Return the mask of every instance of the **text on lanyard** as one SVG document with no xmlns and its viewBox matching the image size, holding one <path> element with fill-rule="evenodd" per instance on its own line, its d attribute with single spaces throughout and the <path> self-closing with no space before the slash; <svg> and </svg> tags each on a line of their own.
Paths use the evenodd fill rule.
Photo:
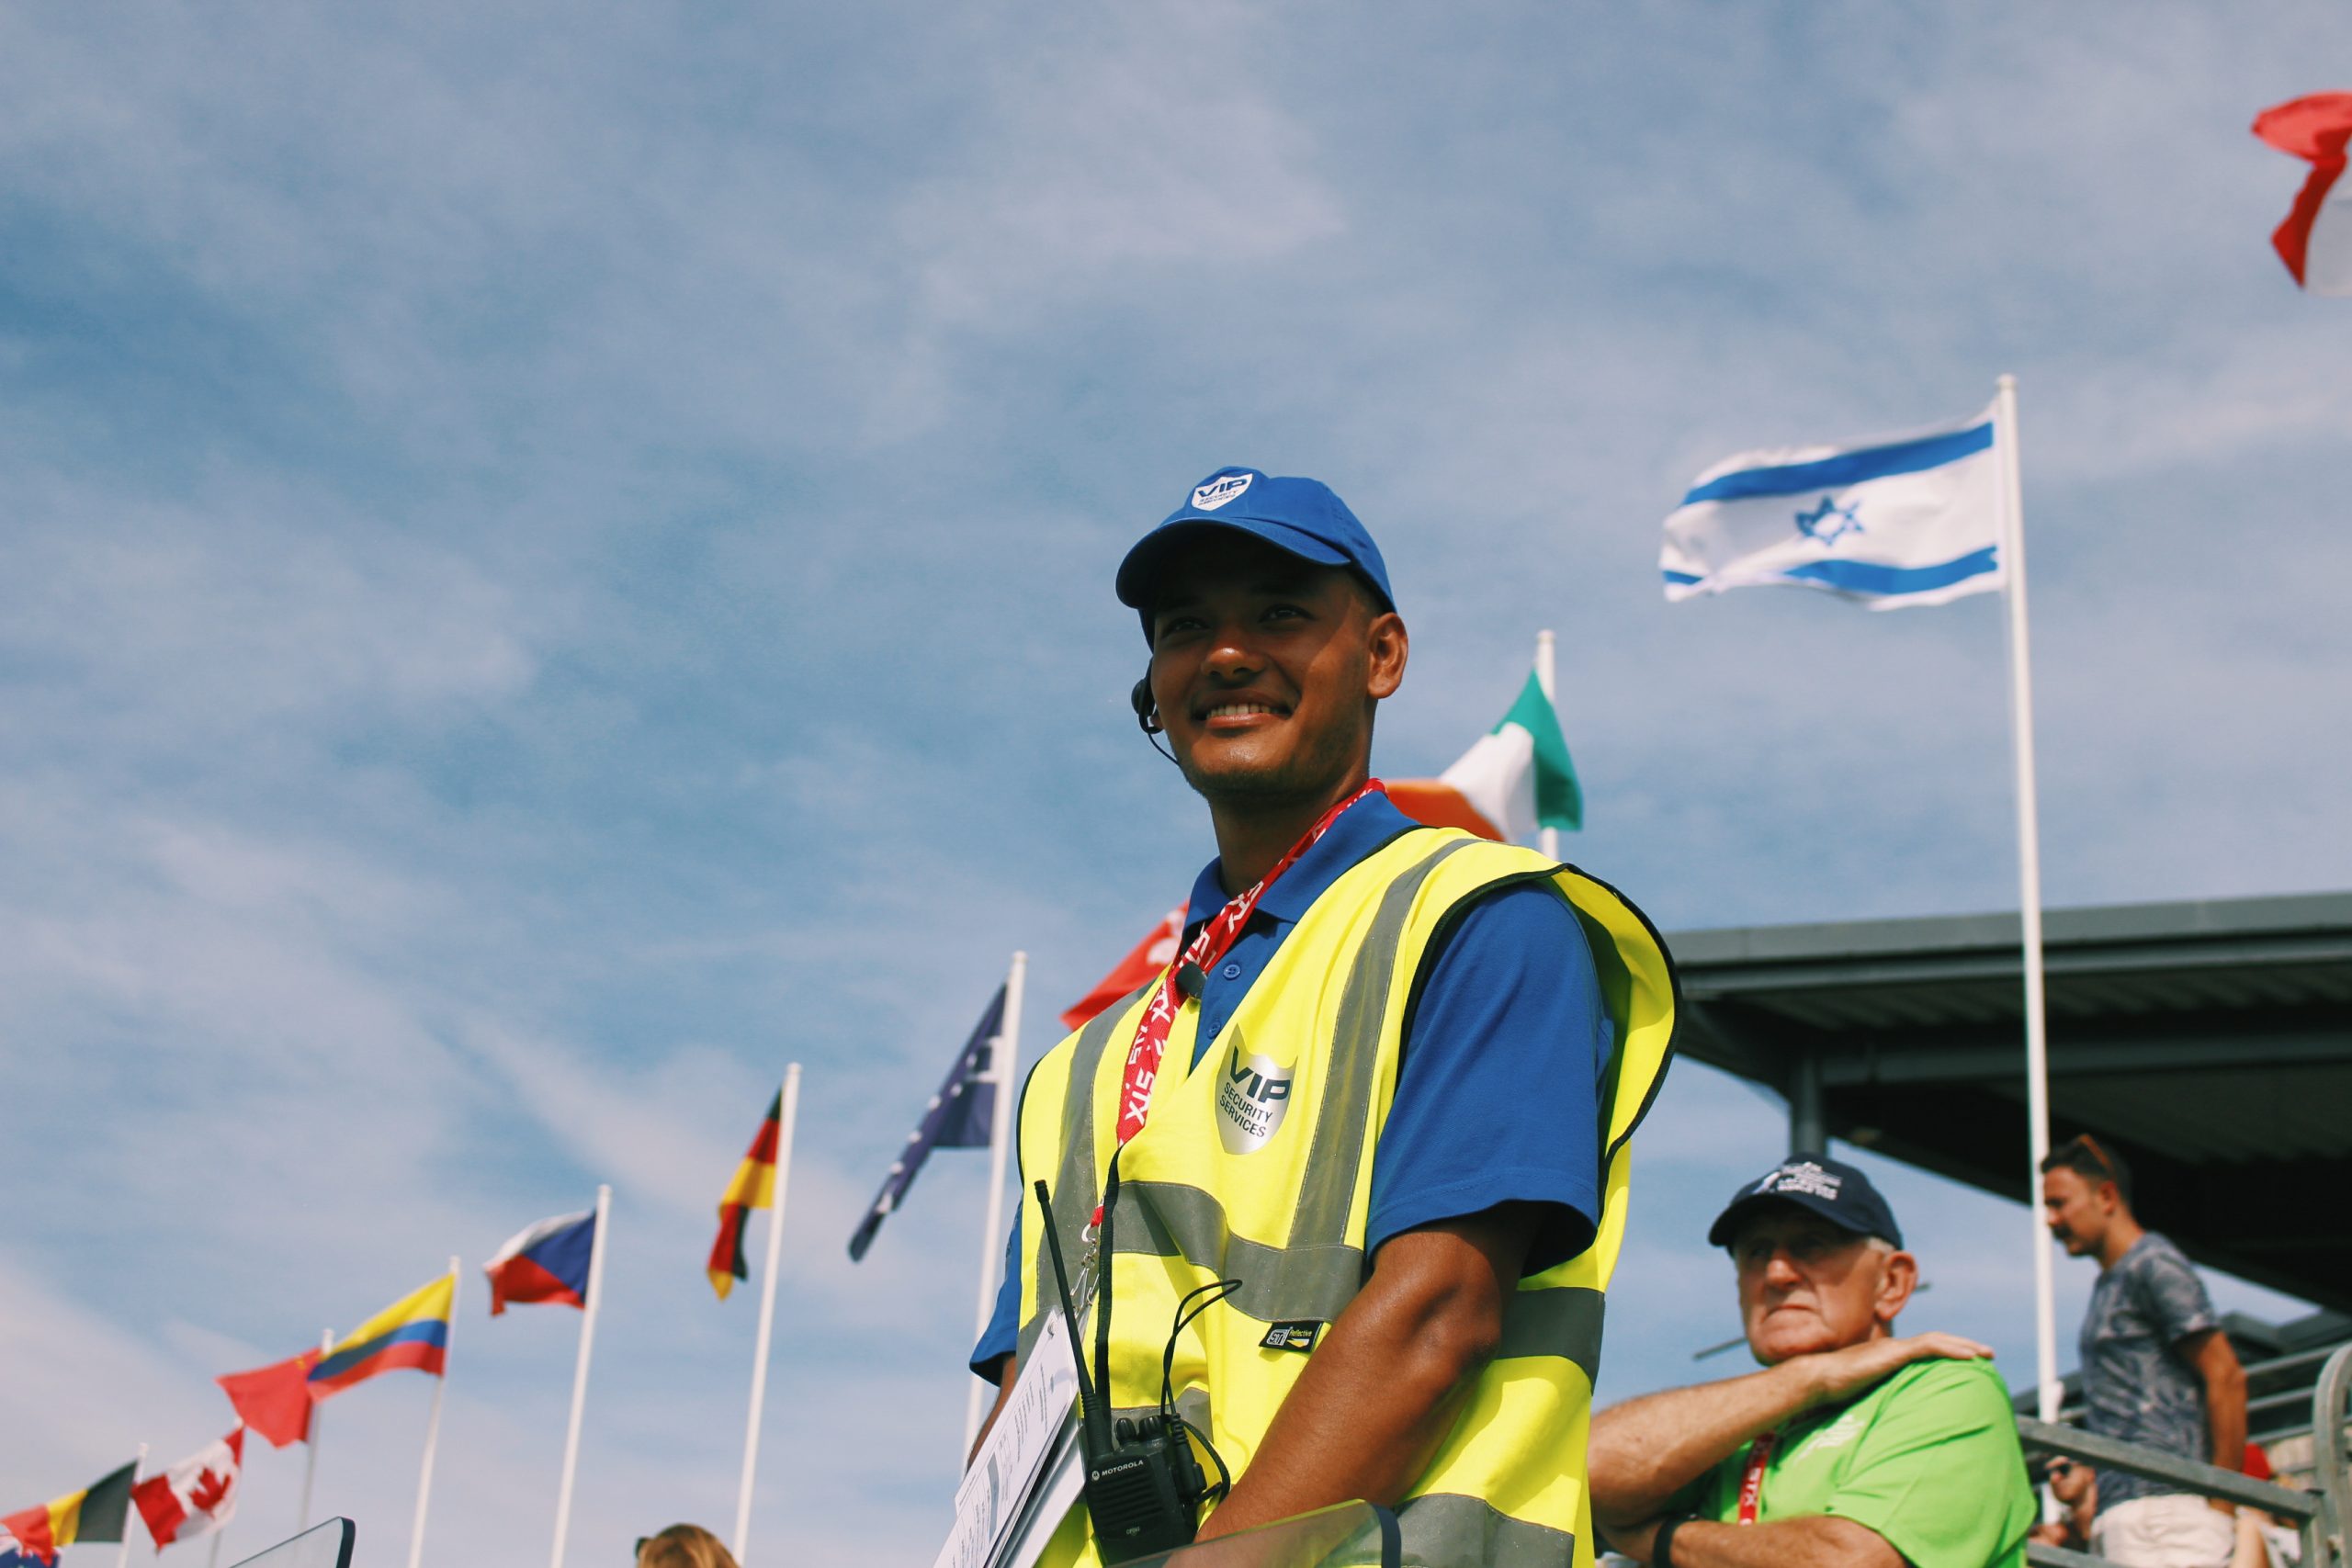
<svg viewBox="0 0 2352 1568">
<path fill-rule="evenodd" d="M 1188 968 L 1203 974 L 1233 946 L 1265 892 L 1325 834 L 1340 815 L 1369 794 L 1385 791 L 1382 781 L 1374 779 L 1327 810 L 1265 874 L 1205 922 L 1176 963 L 1161 975 L 1150 1003 L 1139 1021 L 1125 1065 L 1116 1128 L 1117 1144 L 1121 1148 L 1142 1130 L 1148 1118 L 1150 1097 L 1182 1001 L 1177 977 Z M 1101 1211 L 1098 1205 L 1093 1223 L 1100 1224 Z"/>
</svg>

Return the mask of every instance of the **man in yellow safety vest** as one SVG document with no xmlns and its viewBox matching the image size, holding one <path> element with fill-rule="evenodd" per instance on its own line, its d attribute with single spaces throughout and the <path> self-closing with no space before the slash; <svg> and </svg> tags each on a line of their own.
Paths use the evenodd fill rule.
<svg viewBox="0 0 2352 1568">
<path fill-rule="evenodd" d="M 1151 657 L 1134 705 L 1208 805 L 1218 852 L 1195 883 L 1177 963 L 1048 1052 L 1023 1089 L 1018 1137 L 1023 1183 L 1048 1182 L 1053 1232 L 1086 1290 L 1097 1235 L 1109 1232 L 1110 1407 L 1140 1417 L 1172 1402 L 1204 1461 L 1231 1474 L 1230 1491 L 1204 1504 L 1204 1539 L 1359 1497 L 1396 1507 L 1409 1562 L 1579 1568 L 1593 1557 L 1583 1453 L 1605 1292 L 1624 1226 L 1628 1138 L 1662 1081 L 1674 1022 L 1674 978 L 1662 945 L 1642 915 L 1607 886 L 1527 850 L 1408 820 L 1369 775 L 1374 710 L 1404 680 L 1409 644 L 1377 546 L 1340 497 L 1319 482 L 1231 467 L 1211 474 L 1125 557 L 1118 597 L 1140 614 Z M 1042 1209 L 1032 1200 L 1014 1228 L 1000 1308 L 972 1362 L 1004 1387 L 1057 1304 Z M 1109 1561 L 1082 1506 L 1064 1520 L 1042 1561 L 1050 1567 Z"/>
</svg>

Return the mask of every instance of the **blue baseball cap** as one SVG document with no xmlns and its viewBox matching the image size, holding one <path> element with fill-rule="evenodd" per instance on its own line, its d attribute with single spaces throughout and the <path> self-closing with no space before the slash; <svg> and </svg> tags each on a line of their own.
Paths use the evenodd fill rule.
<svg viewBox="0 0 2352 1568">
<path fill-rule="evenodd" d="M 1352 569 L 1374 589 L 1385 608 L 1396 608 L 1385 567 L 1378 548 L 1360 521 L 1330 488 L 1313 479 L 1272 476 L 1248 467 L 1230 466 L 1217 469 L 1192 489 L 1184 502 L 1131 547 L 1118 570 L 1115 587 L 1120 602 L 1143 613 L 1148 638 L 1151 592 L 1177 552 L 1210 527 L 1249 534 L 1296 557 L 1319 565 Z"/>
<path fill-rule="evenodd" d="M 1787 1160 L 1758 1180 L 1742 1186 L 1712 1225 L 1707 1237 L 1710 1246 L 1728 1247 L 1743 1221 L 1758 1208 L 1775 1203 L 1792 1203 L 1857 1235 L 1880 1237 L 1899 1249 L 1904 1243 L 1891 1209 L 1860 1169 L 1822 1156 Z"/>
</svg>

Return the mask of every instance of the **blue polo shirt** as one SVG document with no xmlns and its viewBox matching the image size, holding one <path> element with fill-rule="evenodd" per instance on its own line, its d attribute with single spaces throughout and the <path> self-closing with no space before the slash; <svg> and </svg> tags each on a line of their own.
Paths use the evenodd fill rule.
<svg viewBox="0 0 2352 1568">
<path fill-rule="evenodd" d="M 1441 941 L 1404 1043 L 1393 1106 L 1374 1147 L 1367 1253 L 1400 1233 L 1520 1201 L 1545 1210 L 1523 1268 L 1532 1275 L 1589 1246 L 1600 1211 L 1599 1100 L 1614 1039 L 1579 920 L 1554 889 L 1541 884 L 1510 887 L 1476 901 Z M 1263 897 L 1231 950 L 1206 976 L 1193 1064 L 1197 1069 L 1243 997 L 1306 909 L 1348 869 L 1417 825 L 1376 793 L 1351 806 Z M 972 1370 L 993 1382 L 1017 1340 L 1021 1215 L 1016 1214 L 994 1315 L 972 1354 Z M 1189 903 L 1185 941 L 1228 901 L 1215 860 L 1197 877 Z"/>
</svg>

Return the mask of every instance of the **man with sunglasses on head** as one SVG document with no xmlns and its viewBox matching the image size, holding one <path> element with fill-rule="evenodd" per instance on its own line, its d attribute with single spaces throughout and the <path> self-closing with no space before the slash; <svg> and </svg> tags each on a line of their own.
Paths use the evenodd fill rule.
<svg viewBox="0 0 2352 1568">
<path fill-rule="evenodd" d="M 2101 1268 L 2078 1340 L 2086 1430 L 2235 1471 L 2244 1461 L 2246 1428 L 2245 1378 L 2201 1280 L 2176 1245 L 2138 1223 L 2132 1207 L 2130 1170 L 2122 1158 L 2086 1134 L 2061 1145 L 2041 1162 L 2042 1201 L 2050 1229 L 2071 1256 L 2095 1258 Z M 2235 1538 L 2229 1504 L 2172 1490 L 2158 1482 L 2109 1470 L 2098 1475 L 2098 1511 L 2090 1530 L 2093 1551 L 2129 1568 L 2218 1568 L 2231 1561 Z"/>
<path fill-rule="evenodd" d="M 1589 1451 L 1594 1517 L 1612 1546 L 1653 1568 L 2019 1568 L 2034 1509 L 2008 1393 L 1984 1346 L 1946 1332 L 1896 1337 L 1893 1324 L 1917 1288 L 1917 1270 L 1887 1205 L 1860 1170 L 1829 1157 L 1794 1158 L 1737 1190 L 1707 1235 L 1731 1254 L 1747 1347 L 1763 1371 L 1631 1400 L 1595 1417 Z"/>
</svg>

